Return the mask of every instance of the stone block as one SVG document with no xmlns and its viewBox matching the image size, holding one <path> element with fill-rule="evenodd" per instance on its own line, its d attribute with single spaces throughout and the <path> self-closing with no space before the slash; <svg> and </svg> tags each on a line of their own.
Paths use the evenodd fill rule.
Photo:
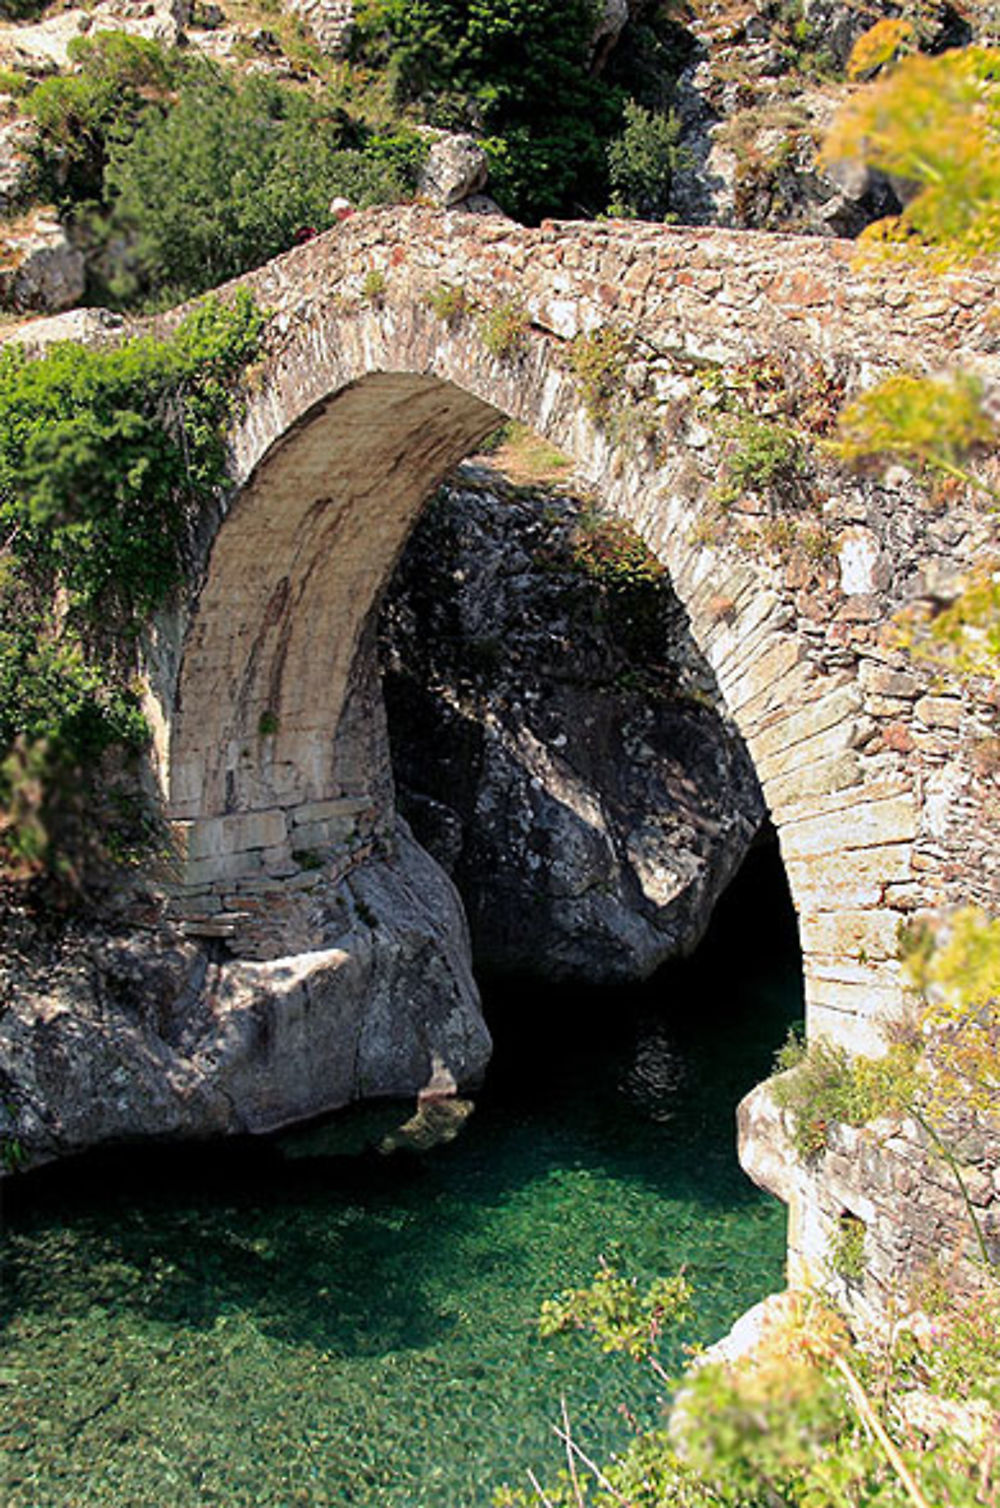
<svg viewBox="0 0 1000 1508">
<path fill-rule="evenodd" d="M 750 747 L 756 762 L 773 758 L 789 751 L 798 745 L 808 743 L 842 725 L 851 726 L 851 721 L 862 705 L 862 697 L 857 687 L 849 683 L 803 707 L 786 712 L 779 723 L 774 724 L 754 736 Z M 810 747 L 810 757 L 817 757 L 817 752 Z M 843 743 L 831 747 L 847 747 L 846 737 Z M 831 750 L 819 749 L 819 756 Z"/>
<path fill-rule="evenodd" d="M 835 1042 L 850 1052 L 868 1056 L 879 1056 L 885 1052 L 886 1044 L 877 1022 L 857 1010 L 857 1001 L 845 991 L 835 999 L 814 998 L 811 992 L 807 995 L 807 1027 L 810 1038 Z"/>
<path fill-rule="evenodd" d="M 785 854 L 785 866 L 793 896 L 800 911 L 874 906 L 884 901 L 887 887 L 905 883 L 911 879 L 913 850 L 911 844 L 895 843 L 848 853 L 809 854 L 796 857 Z"/>
<path fill-rule="evenodd" d="M 306 823 L 296 826 L 292 833 L 293 852 L 306 851 L 320 851 L 346 844 L 356 833 L 355 820 L 351 817 L 344 817 Z"/>
<path fill-rule="evenodd" d="M 884 799 L 856 803 L 838 812 L 828 812 L 787 822 L 780 829 L 782 852 L 787 858 L 879 847 L 887 844 L 912 842 L 917 837 L 918 815 L 913 798 L 901 795 Z"/>
<path fill-rule="evenodd" d="M 765 795 L 773 813 L 779 814 L 786 804 L 803 800 L 814 795 L 826 795 L 861 784 L 862 766 L 858 755 L 850 750 L 803 766 L 787 775 L 764 780 Z"/>
<path fill-rule="evenodd" d="M 828 728 L 803 742 L 777 748 L 770 754 L 760 754 L 760 741 L 771 729 L 765 729 L 762 734 L 751 734 L 748 743 L 759 776 L 763 782 L 775 781 L 802 772 L 807 775 L 821 766 L 843 757 L 856 749 L 862 741 L 863 723 L 857 719 L 851 719 Z M 804 794 L 819 794 L 819 786 L 813 781 L 806 779 L 803 785 Z M 843 786 L 833 785 L 828 791 L 840 790 Z M 845 781 L 844 785 L 855 784 L 856 779 Z"/>
<path fill-rule="evenodd" d="M 209 856 L 189 860 L 184 868 L 184 879 L 189 884 L 217 884 L 262 874 L 264 869 L 261 849 Z"/>
<path fill-rule="evenodd" d="M 286 836 L 286 820 L 284 812 L 276 808 L 262 811 L 251 811 L 218 817 L 199 818 L 191 824 L 191 831 L 188 838 L 188 855 L 190 859 L 203 859 L 249 851 L 268 849 L 284 843 Z"/>
<path fill-rule="evenodd" d="M 364 794 L 357 796 L 339 797 L 321 801 L 309 802 L 289 810 L 288 818 L 293 828 L 303 825 L 334 819 L 358 816 L 373 809 L 375 804 L 371 795 Z"/>
<path fill-rule="evenodd" d="M 959 698 L 927 695 L 920 698 L 916 703 L 914 709 L 915 713 L 928 727 L 958 730 L 961 723 L 963 705 Z"/>
<path fill-rule="evenodd" d="M 899 919 L 893 912 L 877 909 L 855 909 L 836 912 L 809 913 L 800 915 L 799 930 L 803 950 L 813 956 L 824 955 L 831 958 L 850 959 L 862 963 L 868 960 L 885 960 L 898 958 L 898 933 Z"/>
<path fill-rule="evenodd" d="M 872 661 L 864 661 L 859 672 L 862 684 L 865 689 L 881 696 L 900 699 L 913 700 L 920 694 L 920 683 L 916 677 L 909 672 L 894 670 Z"/>
</svg>

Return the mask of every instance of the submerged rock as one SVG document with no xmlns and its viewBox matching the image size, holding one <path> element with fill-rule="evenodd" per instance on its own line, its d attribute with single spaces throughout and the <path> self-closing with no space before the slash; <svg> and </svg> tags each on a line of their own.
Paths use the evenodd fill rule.
<svg viewBox="0 0 1000 1508">
<path fill-rule="evenodd" d="M 491 1046 L 471 972 L 466 926 L 451 882 L 400 824 L 394 857 L 368 862 L 337 885 L 320 881 L 300 898 L 302 951 L 263 961 L 226 957 L 226 949 L 156 932 L 117 934 L 82 924 L 62 929 L 46 942 L 30 918 L 7 915 L 0 989 L 0 1149 L 7 1147 L 6 1163 L 37 1162 L 106 1142 L 141 1137 L 187 1137 L 272 1130 L 367 1097 L 417 1095 L 441 1064 L 458 1086 L 477 1082 Z"/>
<path fill-rule="evenodd" d="M 466 905 L 477 964 L 593 983 L 642 979 L 666 959 L 696 946 L 718 896 L 734 873 L 766 814 L 762 797 L 741 737 L 723 715 L 710 672 L 690 637 L 685 613 L 659 570 L 616 525 L 604 525 L 577 499 L 524 493 L 467 466 L 427 512 L 402 561 L 383 615 L 385 690 L 399 801 L 418 838 L 453 876 Z"/>
</svg>

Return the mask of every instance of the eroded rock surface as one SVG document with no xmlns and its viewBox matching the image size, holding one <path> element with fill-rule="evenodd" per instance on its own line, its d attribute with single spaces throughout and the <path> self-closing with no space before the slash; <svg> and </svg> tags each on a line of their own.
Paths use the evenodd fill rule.
<svg viewBox="0 0 1000 1508">
<path fill-rule="evenodd" d="M 0 1144 L 33 1162 L 114 1140 L 267 1131 L 367 1097 L 412 1095 L 445 1070 L 458 1086 L 476 1082 L 491 1051 L 471 973 L 465 921 L 451 882 L 400 824 L 394 858 L 370 861 L 337 886 L 318 881 L 300 896 L 302 951 L 265 961 L 231 958 L 222 944 L 208 945 L 163 930 L 117 934 L 81 923 L 46 937 L 25 914 L 7 913 L 0 979 Z"/>
<path fill-rule="evenodd" d="M 685 614 L 663 578 L 629 588 L 611 566 L 595 581 L 583 560 L 591 553 L 625 551 L 622 535 L 599 524 L 577 499 L 522 494 L 466 466 L 424 517 L 397 575 L 383 619 L 390 735 L 401 804 L 419 838 L 454 877 L 468 911 L 477 963 L 590 982 L 638 979 L 700 940 L 715 900 L 739 864 L 764 817 L 763 801 L 743 742 L 719 713 L 714 684 L 688 633 Z"/>
<path fill-rule="evenodd" d="M 19 312 L 32 311 L 52 313 L 70 308 L 82 297 L 85 284 L 85 261 L 82 253 L 71 244 L 64 229 L 51 211 L 36 210 L 17 221 L 0 226 L 0 308 Z"/>
</svg>

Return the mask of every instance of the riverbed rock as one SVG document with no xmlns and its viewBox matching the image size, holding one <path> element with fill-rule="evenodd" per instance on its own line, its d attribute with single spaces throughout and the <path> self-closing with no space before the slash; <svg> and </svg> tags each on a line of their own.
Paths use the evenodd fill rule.
<svg viewBox="0 0 1000 1508">
<path fill-rule="evenodd" d="M 458 1087 L 477 1082 L 491 1050 L 471 972 L 467 931 L 454 886 L 400 823 L 393 856 L 367 862 L 338 884 L 322 881 L 299 895 L 301 951 L 265 961 L 229 957 L 224 944 L 184 939 L 176 931 L 116 932 L 90 921 L 46 929 L 27 913 L 7 910 L 0 977 L 0 1154 L 0 1163 L 37 1162 L 111 1141 L 149 1137 L 194 1137 L 270 1130 L 368 1097 L 413 1096 L 445 1070 Z"/>
<path fill-rule="evenodd" d="M 477 964 L 593 983 L 643 979 L 665 959 L 693 948 L 706 928 L 714 902 L 736 869 L 764 818 L 764 806 L 748 754 L 734 729 L 722 716 L 710 672 L 690 639 L 684 614 L 663 577 L 630 595 L 623 582 L 593 580 L 581 554 L 604 527 L 573 497 L 525 495 L 481 469 L 466 466 L 425 516 L 400 566 L 383 615 L 385 687 L 398 798 L 418 837 L 453 876 L 466 904 Z M 607 538 L 612 553 L 627 546 L 613 527 Z"/>
</svg>

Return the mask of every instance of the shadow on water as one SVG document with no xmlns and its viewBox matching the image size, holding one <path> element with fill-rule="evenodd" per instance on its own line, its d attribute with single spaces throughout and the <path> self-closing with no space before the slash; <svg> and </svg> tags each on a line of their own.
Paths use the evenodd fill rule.
<svg viewBox="0 0 1000 1508">
<path fill-rule="evenodd" d="M 146 1503 L 101 1430 L 105 1412 L 155 1433 L 164 1457 L 187 1460 L 193 1447 L 164 1439 L 164 1414 L 187 1439 L 207 1380 L 225 1378 L 222 1426 L 230 1484 L 250 1407 L 279 1419 L 288 1395 L 349 1463 L 331 1501 L 446 1505 L 489 1501 L 469 1493 L 469 1441 L 490 1435 L 489 1459 L 501 1463 L 543 1437 L 558 1389 L 582 1394 L 592 1428 L 633 1394 L 624 1370 L 594 1381 L 590 1353 L 544 1356 L 530 1328 L 541 1298 L 590 1274 L 603 1253 L 644 1277 L 685 1262 L 702 1298 L 699 1322 L 687 1339 L 709 1339 L 780 1278 L 783 1220 L 780 1208 L 753 1188 L 735 1164 L 733 1114 L 737 1099 L 765 1074 L 790 1021 L 802 1012 L 796 927 L 776 852 L 762 847 L 727 893 L 697 954 L 627 992 L 545 987 L 526 980 L 488 980 L 483 993 L 498 1049 L 474 1114 L 459 1139 L 426 1155 L 288 1156 L 289 1141 L 251 1141 L 214 1147 L 128 1148 L 42 1171 L 22 1181 L 7 1199 L 0 1304 L 15 1379 L 33 1375 L 39 1360 L 68 1366 L 67 1400 L 56 1401 L 41 1378 L 24 1394 L 24 1459 L 43 1457 L 43 1474 L 15 1504 L 77 1501 L 44 1475 L 58 1470 L 60 1429 L 110 1454 L 119 1501 Z M 232 1485 L 213 1498 L 205 1465 L 184 1468 L 176 1503 L 285 1503 L 278 1486 L 258 1478 L 245 1499 Z M 111 1375 L 94 1357 L 109 1346 L 129 1386 L 90 1419 L 97 1378 Z M 155 1415 L 135 1366 L 157 1346 L 165 1347 Z M 355 1488 L 359 1460 L 369 1461 L 371 1499 Z M 435 1467 L 427 1466 L 427 1430 L 435 1431 Z M 277 1434 L 268 1460 L 292 1448 Z M 75 1377 L 80 1426 L 70 1422 Z M 373 1396 L 383 1399 L 376 1416 L 364 1422 Z"/>
</svg>

